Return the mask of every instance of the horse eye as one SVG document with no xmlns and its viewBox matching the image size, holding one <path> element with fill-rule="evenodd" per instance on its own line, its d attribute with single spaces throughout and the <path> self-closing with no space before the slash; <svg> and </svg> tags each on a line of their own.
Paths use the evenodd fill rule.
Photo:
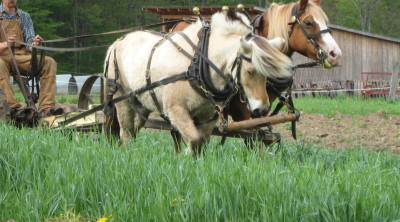
<svg viewBox="0 0 400 222">
<path fill-rule="evenodd" d="M 252 76 L 253 74 L 251 71 L 247 70 L 245 71 L 249 74 L 248 75 Z"/>
<path fill-rule="evenodd" d="M 313 25 L 314 24 L 310 21 L 305 21 L 304 24 L 308 27 L 312 27 Z"/>
</svg>

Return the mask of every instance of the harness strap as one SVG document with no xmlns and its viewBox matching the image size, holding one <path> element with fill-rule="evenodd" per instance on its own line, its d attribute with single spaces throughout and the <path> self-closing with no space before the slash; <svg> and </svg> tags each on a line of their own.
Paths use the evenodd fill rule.
<svg viewBox="0 0 400 222">
<path fill-rule="evenodd" d="M 204 55 L 196 45 L 191 41 L 187 35 L 182 32 L 174 32 L 181 35 L 192 47 L 195 51 L 197 53 L 201 56 L 201 58 L 209 64 L 211 68 L 213 68 L 219 76 L 225 80 L 231 88 L 233 88 L 233 84 L 228 79 L 222 72 L 213 62 L 208 59 L 206 55 Z"/>
<path fill-rule="evenodd" d="M 38 102 L 39 92 L 40 94 L 39 86 L 40 70 L 37 65 L 37 50 L 34 48 L 32 48 L 31 59 L 31 76 L 27 79 L 32 81 L 31 88 L 31 93 L 33 101 L 36 103 Z M 36 95 L 34 94 L 35 86 L 36 84 L 36 89 L 37 93 Z"/>
<path fill-rule="evenodd" d="M 179 74 L 167 77 L 155 82 L 152 82 L 151 85 L 147 85 L 138 89 L 130 91 L 127 93 L 123 95 L 108 101 L 112 104 L 125 100 L 136 95 L 163 85 L 166 85 L 181 80 L 189 79 L 190 77 L 187 71 L 186 71 Z M 65 125 L 82 118 L 95 112 L 103 110 L 107 104 L 105 103 L 86 111 L 85 111 L 78 115 L 70 118 L 66 120 L 59 123 L 59 126 L 65 126 Z"/>
<path fill-rule="evenodd" d="M 184 55 L 191 60 L 193 60 L 193 56 L 177 44 L 170 36 L 171 35 L 168 35 L 164 36 L 168 39 L 175 48 Z"/>
<path fill-rule="evenodd" d="M 138 102 L 136 95 L 133 96 L 133 97 L 129 98 L 126 99 L 126 100 L 128 104 L 135 112 L 137 114 L 144 120 L 146 121 L 149 119 L 139 110 L 138 105 L 135 104 L 135 102 Z M 123 94 L 125 94 L 125 90 L 123 88 L 120 84 L 116 84 L 117 89 Z M 134 99 L 132 100 L 131 98 L 132 98 Z"/>
<path fill-rule="evenodd" d="M 145 76 L 146 74 L 146 80 L 147 86 L 150 86 L 151 84 L 150 67 L 151 69 L 152 58 L 156 49 L 165 41 L 166 41 L 166 39 L 165 37 L 156 42 L 156 43 L 153 47 L 150 54 L 148 61 Z M 170 121 L 162 111 L 160 104 L 158 101 L 157 97 L 153 89 L 149 89 L 149 92 L 156 107 L 162 118 L 168 122 Z M 167 33 L 166 35 L 168 35 Z"/>
</svg>

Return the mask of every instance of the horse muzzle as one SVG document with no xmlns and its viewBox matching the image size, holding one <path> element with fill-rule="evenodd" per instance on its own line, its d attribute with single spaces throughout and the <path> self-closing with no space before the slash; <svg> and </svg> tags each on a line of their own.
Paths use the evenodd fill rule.
<svg viewBox="0 0 400 222">
<path fill-rule="evenodd" d="M 323 68 L 325 68 L 329 69 L 334 67 L 334 65 L 332 65 L 332 64 L 328 59 L 324 59 L 321 64 Z"/>
<path fill-rule="evenodd" d="M 252 117 L 256 118 L 266 115 L 266 114 L 268 110 L 269 109 L 256 109 L 252 111 Z"/>
<path fill-rule="evenodd" d="M 259 117 L 266 115 L 270 107 L 270 105 L 269 103 L 265 104 L 259 104 L 255 105 L 250 102 L 249 101 L 248 106 L 249 110 L 251 110 L 251 115 L 256 118 Z"/>
</svg>

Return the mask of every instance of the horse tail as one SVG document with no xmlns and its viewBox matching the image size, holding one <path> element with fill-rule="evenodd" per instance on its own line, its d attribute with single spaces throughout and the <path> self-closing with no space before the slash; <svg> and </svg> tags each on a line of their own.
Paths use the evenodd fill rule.
<svg viewBox="0 0 400 222">
<path fill-rule="evenodd" d="M 115 55 L 115 43 L 108 48 L 105 59 L 104 63 L 104 67 L 103 74 L 106 79 L 111 78 L 115 78 L 115 69 L 114 65 Z"/>
<path fill-rule="evenodd" d="M 104 127 L 105 133 L 108 139 L 110 139 L 114 138 L 119 139 L 120 137 L 120 126 L 118 121 L 117 112 L 115 106 L 113 106 L 111 114 L 105 116 L 105 120 Z"/>
<path fill-rule="evenodd" d="M 106 102 L 112 99 L 113 97 L 112 93 L 110 93 L 111 88 L 109 87 L 115 88 L 108 83 L 115 82 L 116 78 L 115 67 L 115 43 L 109 47 L 106 56 L 104 63 L 104 71 L 103 75 L 105 79 L 104 90 L 106 98 L 105 100 Z M 116 107 L 113 105 L 111 105 L 109 112 L 105 113 L 105 120 L 104 127 L 105 133 L 108 139 L 119 138 L 120 134 L 120 126 L 118 120 Z"/>
<path fill-rule="evenodd" d="M 294 64 L 291 59 L 269 43 L 267 39 L 259 36 L 255 36 L 254 40 L 252 56 L 252 62 L 258 72 L 259 72 L 267 77 L 271 76 L 274 77 L 283 78 L 292 76 L 292 68 Z"/>
</svg>

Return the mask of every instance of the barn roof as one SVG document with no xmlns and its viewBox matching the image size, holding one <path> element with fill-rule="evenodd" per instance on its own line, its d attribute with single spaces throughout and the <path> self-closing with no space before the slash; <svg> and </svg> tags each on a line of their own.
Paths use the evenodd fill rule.
<svg viewBox="0 0 400 222">
<path fill-rule="evenodd" d="M 358 30 L 345 27 L 331 24 L 330 23 L 329 27 L 335 29 L 348 32 L 357 34 L 365 36 L 379 39 L 393 42 L 398 43 L 400 43 L 400 39 L 396 38 L 389 37 L 376 34 L 371 33 Z"/>
</svg>

